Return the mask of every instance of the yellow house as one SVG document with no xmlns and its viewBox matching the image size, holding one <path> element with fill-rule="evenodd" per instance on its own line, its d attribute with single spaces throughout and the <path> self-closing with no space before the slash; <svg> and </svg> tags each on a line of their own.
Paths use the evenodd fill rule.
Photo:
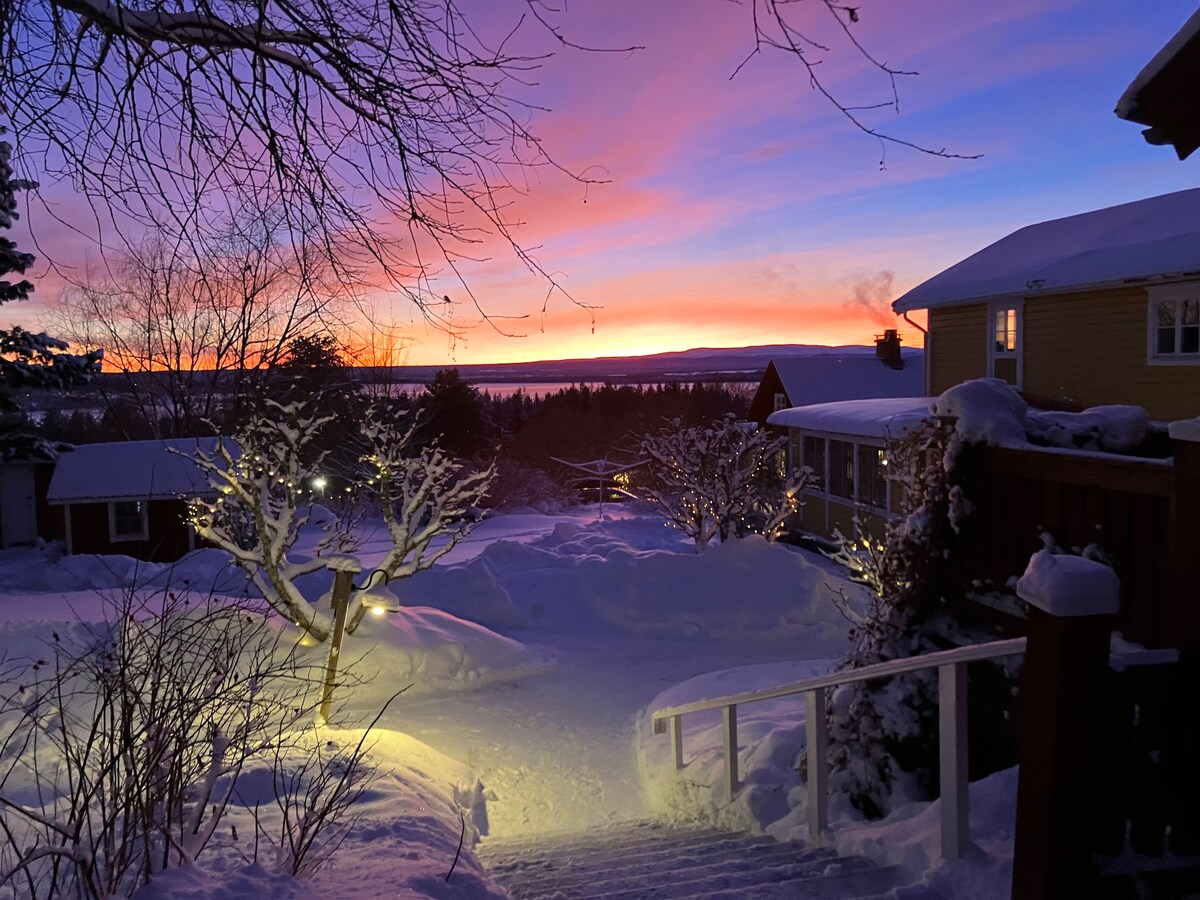
<svg viewBox="0 0 1200 900">
<path fill-rule="evenodd" d="M 935 396 L 964 380 L 986 376 L 1001 378 L 1016 387 L 1034 407 L 1073 410 L 1108 404 L 1142 405 L 1155 420 L 1189 419 L 1200 413 L 1200 189 L 1192 189 L 1024 227 L 910 290 L 892 304 L 898 314 L 928 309 L 926 348 L 927 393 Z"/>
</svg>

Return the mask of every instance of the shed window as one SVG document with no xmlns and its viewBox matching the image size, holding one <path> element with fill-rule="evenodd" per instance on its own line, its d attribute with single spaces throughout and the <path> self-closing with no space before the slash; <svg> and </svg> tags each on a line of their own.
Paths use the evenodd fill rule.
<svg viewBox="0 0 1200 900">
<path fill-rule="evenodd" d="M 816 480 L 814 487 L 818 490 L 823 490 L 826 482 L 825 471 L 825 438 L 806 435 L 803 439 L 803 452 L 802 465 L 809 467 L 814 473 Z"/>
<path fill-rule="evenodd" d="M 109 504 L 110 541 L 114 542 L 146 540 L 148 536 L 147 505 L 144 501 L 117 501 Z"/>
<path fill-rule="evenodd" d="M 788 403 L 786 394 L 782 393 L 775 393 L 773 397 L 773 407 L 774 411 L 779 411 L 788 408 Z"/>
<path fill-rule="evenodd" d="M 885 450 L 881 447 L 858 444 L 858 502 L 881 509 L 887 507 L 887 484 L 884 476 L 886 469 Z"/>
<path fill-rule="evenodd" d="M 854 444 L 849 442 L 829 440 L 829 471 L 828 476 L 829 484 L 828 491 L 832 495 L 849 499 L 853 499 L 855 494 L 854 487 Z"/>
</svg>

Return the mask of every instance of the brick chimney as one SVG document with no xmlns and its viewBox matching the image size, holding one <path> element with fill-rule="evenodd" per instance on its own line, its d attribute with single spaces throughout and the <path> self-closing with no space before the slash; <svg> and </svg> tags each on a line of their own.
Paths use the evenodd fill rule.
<svg viewBox="0 0 1200 900">
<path fill-rule="evenodd" d="M 898 370 L 904 368 L 904 362 L 901 357 L 901 342 L 896 329 L 887 329 L 882 336 L 875 335 L 876 349 L 876 356 L 889 368 Z"/>
</svg>

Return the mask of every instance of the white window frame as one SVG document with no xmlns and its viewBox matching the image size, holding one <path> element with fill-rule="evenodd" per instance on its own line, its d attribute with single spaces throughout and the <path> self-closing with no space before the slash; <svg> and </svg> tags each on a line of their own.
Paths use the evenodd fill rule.
<svg viewBox="0 0 1200 900">
<path fill-rule="evenodd" d="M 1015 360 L 1016 374 L 1016 382 L 1014 386 L 1018 391 L 1023 388 L 1024 317 L 1023 312 L 1024 300 L 994 301 L 988 305 L 987 356 L 987 374 L 991 377 L 995 377 L 995 360 Z M 1013 350 L 1000 350 L 996 349 L 997 314 L 1013 311 L 1015 321 L 1014 334 L 1015 346 Z"/>
<path fill-rule="evenodd" d="M 113 543 L 144 541 L 148 540 L 148 510 L 149 502 L 145 500 L 132 499 L 110 501 L 107 505 L 108 509 L 109 541 Z M 123 503 L 133 503 L 140 504 L 141 522 L 141 529 L 139 533 L 118 533 L 116 522 L 116 506 Z"/>
<path fill-rule="evenodd" d="M 788 408 L 788 399 L 786 393 L 780 392 L 775 392 L 773 396 L 773 411 L 776 412 Z"/>
<path fill-rule="evenodd" d="M 1200 352 L 1186 354 L 1182 353 L 1160 354 L 1157 349 L 1158 328 L 1157 313 L 1159 303 L 1165 301 L 1174 303 L 1176 307 L 1176 347 L 1180 345 L 1181 338 L 1182 318 L 1181 313 L 1183 300 L 1200 300 L 1200 282 L 1185 282 L 1165 285 L 1156 285 L 1147 288 L 1147 364 L 1153 366 L 1200 366 Z"/>
</svg>

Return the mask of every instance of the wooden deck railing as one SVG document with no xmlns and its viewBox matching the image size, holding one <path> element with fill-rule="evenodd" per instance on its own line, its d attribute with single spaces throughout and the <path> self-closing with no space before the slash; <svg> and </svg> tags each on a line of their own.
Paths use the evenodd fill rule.
<svg viewBox="0 0 1200 900">
<path fill-rule="evenodd" d="M 1025 637 L 957 648 L 835 673 L 763 690 L 747 692 L 660 709 L 652 713 L 654 733 L 661 734 L 669 729 L 675 768 L 684 768 L 682 716 L 715 709 L 722 710 L 723 730 L 722 748 L 725 774 L 731 798 L 739 787 L 737 747 L 737 706 L 804 693 L 806 707 L 807 781 L 808 800 L 807 815 L 810 837 L 817 841 L 827 828 L 827 732 L 825 692 L 826 688 L 934 668 L 939 670 L 939 745 L 941 804 L 941 841 L 943 858 L 952 861 L 962 857 L 970 843 L 969 830 L 967 735 L 967 663 L 1023 654 L 1025 648 Z"/>
</svg>

